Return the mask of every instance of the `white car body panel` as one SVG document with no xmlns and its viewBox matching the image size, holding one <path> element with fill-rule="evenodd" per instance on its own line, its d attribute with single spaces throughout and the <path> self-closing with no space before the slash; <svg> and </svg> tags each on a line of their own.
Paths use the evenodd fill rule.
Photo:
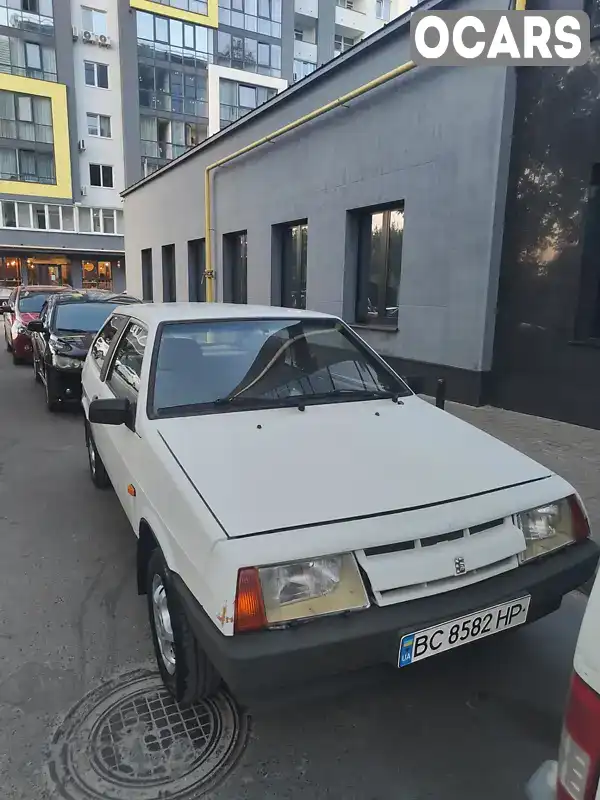
<svg viewBox="0 0 600 800">
<path fill-rule="evenodd" d="M 590 595 L 579 635 L 574 658 L 574 669 L 582 679 L 586 683 L 600 696 L 600 575 L 596 579 Z M 598 796 L 600 799 L 600 785 Z"/>
<path fill-rule="evenodd" d="M 150 525 L 171 570 L 176 571 L 223 635 L 233 636 L 233 613 L 238 569 L 353 551 L 374 582 L 376 593 L 397 587 L 406 592 L 416 580 L 442 580 L 453 575 L 455 555 L 464 555 L 470 566 L 492 565 L 498 572 L 518 568 L 517 553 L 525 549 L 525 538 L 509 519 L 512 515 L 574 493 L 572 486 L 544 467 L 488 435 L 413 395 L 396 404 L 391 400 L 310 405 L 303 413 L 294 408 L 216 413 L 156 420 L 146 417 L 147 384 L 157 326 L 165 320 L 259 316 L 263 318 L 300 317 L 304 312 L 214 304 L 170 304 L 124 307 L 117 312 L 140 321 L 149 329 L 140 382 L 135 432 L 124 426 L 92 425 L 96 446 L 136 535 L 143 520 Z M 364 550 L 469 528 L 493 520 L 504 520 L 498 527 L 472 538 L 428 548 L 432 553 L 395 553 L 384 559 L 369 557 Z M 89 352 L 82 375 L 86 416 L 91 398 L 112 396 Z M 466 577 L 465 582 L 484 579 L 483 573 Z M 134 498 L 126 491 L 129 483 L 135 487 Z"/>
<path fill-rule="evenodd" d="M 552 475 L 550 471 L 501 442 L 415 396 L 409 396 L 398 406 L 390 400 L 343 403 L 309 406 L 304 413 L 292 408 L 204 415 L 160 420 L 157 427 L 195 485 L 201 487 L 201 491 L 231 537 L 414 508 L 482 493 Z M 211 455 L 209 459 L 198 458 L 199 448 Z"/>
</svg>

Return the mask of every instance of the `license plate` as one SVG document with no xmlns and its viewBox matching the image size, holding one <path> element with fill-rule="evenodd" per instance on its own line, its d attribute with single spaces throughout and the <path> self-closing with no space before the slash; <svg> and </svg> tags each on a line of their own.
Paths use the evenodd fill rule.
<svg viewBox="0 0 600 800">
<path fill-rule="evenodd" d="M 523 624 L 526 620 L 530 603 L 530 595 L 509 602 L 501 604 L 413 633 L 404 635 L 400 644 L 398 666 L 403 667 L 437 654 Z"/>
</svg>

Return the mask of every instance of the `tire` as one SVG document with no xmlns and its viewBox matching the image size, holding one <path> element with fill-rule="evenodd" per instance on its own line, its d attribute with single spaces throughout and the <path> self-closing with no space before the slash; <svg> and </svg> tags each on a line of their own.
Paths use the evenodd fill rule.
<svg viewBox="0 0 600 800">
<path fill-rule="evenodd" d="M 33 356 L 33 365 L 34 379 L 37 384 L 42 383 L 40 375 L 38 370 L 37 363 L 35 356 Z"/>
<path fill-rule="evenodd" d="M 17 366 L 22 364 L 23 363 L 23 359 L 16 356 L 14 351 L 11 346 L 11 348 L 13 365 Z"/>
<path fill-rule="evenodd" d="M 6 349 L 8 353 L 12 352 L 12 348 L 11 344 L 6 336 L 5 335 L 5 339 Z"/>
<path fill-rule="evenodd" d="M 221 685 L 221 679 L 199 644 L 193 633 L 179 599 L 170 581 L 168 569 L 161 551 L 157 548 L 153 552 L 149 560 L 146 579 L 148 610 L 154 649 L 159 670 L 166 688 L 179 704 L 184 706 L 208 697 L 216 693 Z"/>
<path fill-rule="evenodd" d="M 46 369 L 44 384 L 45 392 L 45 399 L 47 410 L 53 413 L 58 411 L 60 406 L 60 402 L 57 397 L 56 394 L 51 385 L 52 381 L 52 375 L 50 370 Z"/>
<path fill-rule="evenodd" d="M 111 486 L 109 477 L 94 443 L 89 424 L 86 419 L 85 426 L 85 432 L 86 444 L 88 455 L 88 462 L 90 473 L 90 477 L 95 487 L 99 489 L 105 489 Z"/>
</svg>

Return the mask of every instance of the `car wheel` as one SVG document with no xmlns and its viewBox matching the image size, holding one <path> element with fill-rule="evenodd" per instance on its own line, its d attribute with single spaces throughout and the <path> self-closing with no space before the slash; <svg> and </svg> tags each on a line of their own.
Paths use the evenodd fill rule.
<svg viewBox="0 0 600 800">
<path fill-rule="evenodd" d="M 47 409 L 51 412 L 56 412 L 59 407 L 59 402 L 54 392 L 50 386 L 50 376 L 48 372 L 46 373 L 45 388 L 45 395 L 46 405 Z"/>
<path fill-rule="evenodd" d="M 88 460 L 91 479 L 96 488 L 103 489 L 110 487 L 110 480 L 96 447 L 88 424 L 86 420 L 85 427 L 86 444 L 88 455 Z"/>
<path fill-rule="evenodd" d="M 155 548 L 149 560 L 147 574 L 147 592 L 148 608 L 154 648 L 158 666 L 163 681 L 167 689 L 180 704 L 187 705 L 212 695 L 219 689 L 221 682 L 220 677 L 208 659 L 195 637 L 175 591 L 171 586 L 168 576 L 168 569 L 160 550 Z"/>
<path fill-rule="evenodd" d="M 6 336 L 5 337 L 6 348 L 7 352 L 12 352 L 12 347 L 10 342 Z"/>
<path fill-rule="evenodd" d="M 41 378 L 39 372 L 36 358 L 33 355 L 33 366 L 34 378 L 37 383 L 42 383 Z"/>
<path fill-rule="evenodd" d="M 12 360 L 14 365 L 20 365 L 23 363 L 23 359 L 19 357 L 17 357 L 14 351 L 15 350 L 11 348 L 12 356 Z"/>
</svg>

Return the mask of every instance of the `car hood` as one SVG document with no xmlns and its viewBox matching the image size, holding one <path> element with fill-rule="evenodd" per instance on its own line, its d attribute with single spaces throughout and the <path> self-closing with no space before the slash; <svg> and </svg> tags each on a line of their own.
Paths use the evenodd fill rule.
<svg viewBox="0 0 600 800">
<path fill-rule="evenodd" d="M 550 476 L 551 472 L 527 457 L 476 428 L 412 395 L 397 405 L 391 400 L 310 405 L 302 412 L 294 408 L 219 413 L 158 420 L 158 431 L 168 449 L 231 537 L 392 512 L 463 498 Z"/>
<path fill-rule="evenodd" d="M 85 358 L 93 340 L 95 335 L 94 333 L 87 333 L 83 334 L 70 334 L 72 335 L 63 334 L 59 336 L 53 334 L 51 340 L 57 352 L 61 355 L 73 358 Z"/>
</svg>

